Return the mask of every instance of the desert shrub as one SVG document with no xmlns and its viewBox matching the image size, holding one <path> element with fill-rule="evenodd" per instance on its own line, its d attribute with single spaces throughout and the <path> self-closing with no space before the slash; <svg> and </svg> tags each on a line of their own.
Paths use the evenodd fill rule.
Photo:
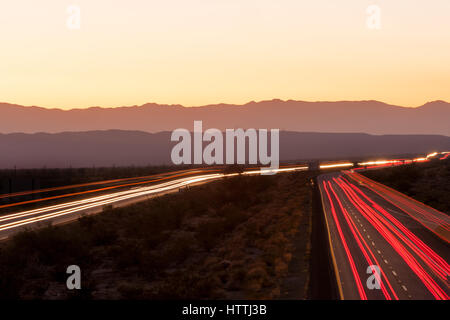
<svg viewBox="0 0 450 320">
<path fill-rule="evenodd" d="M 17 272 L 21 271 L 14 271 L 4 266 L 0 266 L 0 299 L 12 299 L 16 300 L 20 298 L 20 290 L 25 282 L 24 279 L 19 276 Z"/>
<path fill-rule="evenodd" d="M 122 298 L 130 300 L 142 298 L 143 289 L 143 285 L 134 283 L 124 282 L 125 283 L 121 283 L 118 287 L 118 290 L 122 297 Z"/>
<path fill-rule="evenodd" d="M 142 258 L 142 254 L 143 250 L 140 242 L 132 239 L 124 239 L 118 244 L 116 254 L 114 258 L 116 265 L 119 269 L 135 266 L 140 264 Z"/>
<path fill-rule="evenodd" d="M 99 269 L 108 269 L 123 282 L 116 284 L 113 294 L 120 293 L 125 299 L 151 298 L 164 299 L 225 297 L 223 290 L 259 292 L 248 296 L 259 298 L 262 290 L 272 285 L 276 289 L 276 281 L 269 278 L 285 272 L 286 260 L 282 259 L 288 250 L 289 236 L 301 214 L 291 214 L 292 208 L 300 208 L 303 203 L 298 188 L 305 192 L 304 173 L 293 179 L 288 176 L 237 176 L 124 207 L 117 208 L 105 207 L 102 214 L 82 217 L 75 223 L 57 227 L 50 227 L 18 234 L 6 243 L 0 245 L 0 297 L 23 298 L 25 293 L 31 298 L 40 297 L 47 289 L 47 283 L 56 283 L 62 291 L 64 296 L 71 299 L 91 299 L 95 291 L 95 277 L 90 273 Z M 79 264 L 83 271 L 82 291 L 68 294 L 63 288 L 67 275 L 65 271 L 69 264 Z M 278 188 L 279 181 L 283 181 L 282 190 Z M 208 256 L 217 258 L 207 261 Z M 118 281 L 113 277 L 107 281 Z"/>
<path fill-rule="evenodd" d="M 183 237 L 178 237 L 174 240 L 170 242 L 165 252 L 166 260 L 170 261 L 171 264 L 177 264 L 182 262 L 192 254 L 193 250 L 193 244 L 194 238 L 191 236 L 181 236 Z"/>
<path fill-rule="evenodd" d="M 151 298 L 158 299 L 210 299 L 215 297 L 215 288 L 217 288 L 220 280 L 217 278 L 205 278 L 188 271 L 184 272 L 180 272 L 172 275 L 168 281 L 160 286 L 157 293 Z"/>
<path fill-rule="evenodd" d="M 266 270 L 264 266 L 254 266 L 256 267 L 251 267 L 248 271 L 245 278 L 246 288 L 256 292 L 260 290 L 261 288 L 267 284 L 268 284 L 268 279 L 269 277 Z"/>
<path fill-rule="evenodd" d="M 215 247 L 220 240 L 224 233 L 226 225 L 223 219 L 217 220 L 205 222 L 200 225 L 196 234 L 196 238 L 203 247 L 208 251 Z"/>
</svg>

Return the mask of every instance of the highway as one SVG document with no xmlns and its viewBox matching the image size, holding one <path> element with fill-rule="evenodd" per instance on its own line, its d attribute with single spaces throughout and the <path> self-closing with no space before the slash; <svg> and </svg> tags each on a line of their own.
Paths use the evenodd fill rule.
<svg viewBox="0 0 450 320">
<path fill-rule="evenodd" d="M 319 175 L 318 180 L 330 246 L 331 256 L 340 298 L 346 300 L 363 299 L 389 300 L 406 299 L 431 299 L 448 300 L 450 292 L 449 283 L 450 267 L 448 263 L 450 257 L 449 240 L 450 220 L 449 216 L 403 195 L 350 170 Z M 378 287 L 374 286 L 378 282 Z"/>
<path fill-rule="evenodd" d="M 98 181 L 86 183 L 33 190 L 12 193 L 8 193 L 0 195 L 0 200 L 5 199 L 11 200 L 18 199 L 25 196 L 33 196 L 38 195 L 40 196 L 36 199 L 21 201 L 11 201 L 11 203 L 0 205 L 0 209 L 10 208 L 20 206 L 55 200 L 72 197 L 83 196 L 101 192 L 108 192 L 119 189 L 127 188 L 131 188 L 152 183 L 163 181 L 172 180 L 176 178 L 208 173 L 216 173 L 221 171 L 221 167 L 209 167 L 211 168 L 188 169 L 145 176 L 108 180 Z M 66 191 L 65 193 L 49 196 L 48 193 Z"/>
<path fill-rule="evenodd" d="M 130 179 L 111 180 L 116 183 L 111 186 L 88 190 L 80 192 L 69 192 L 65 194 L 32 200 L 22 201 L 0 206 L 0 208 L 10 208 L 19 205 L 27 205 L 31 203 L 43 202 L 51 200 L 86 196 L 82 198 L 26 210 L 0 215 L 0 240 L 5 239 L 14 234 L 27 228 L 41 227 L 50 224 L 59 224 L 73 221 L 83 215 L 95 214 L 101 212 L 105 206 L 111 205 L 115 207 L 124 206 L 168 193 L 178 192 L 182 188 L 206 183 L 227 177 L 235 176 L 239 173 L 225 174 L 216 169 L 192 169 L 181 172 L 169 173 L 159 176 L 144 177 L 144 181 L 127 181 Z M 295 166 L 293 167 L 282 167 L 271 171 L 275 172 L 290 172 L 307 170 L 308 166 Z M 243 172 L 244 175 L 259 175 L 262 171 L 255 168 Z M 89 196 L 100 191 L 101 195 Z M 27 195 L 30 193 L 24 192 L 19 195 Z M 43 192 L 50 192 L 46 188 Z M 119 180 L 120 184 L 116 184 Z"/>
<path fill-rule="evenodd" d="M 344 299 L 449 299 L 450 220 L 447 215 L 359 174 L 360 170 L 370 170 L 416 162 L 427 161 L 438 154 L 434 153 L 422 158 L 372 161 L 357 164 L 363 167 L 348 169 L 355 165 L 350 162 L 323 163 L 318 167 L 322 170 L 345 170 L 320 175 L 317 180 L 321 194 L 331 255 L 340 297 Z M 0 200 L 7 198 L 15 201 L 0 205 L 0 209 L 6 209 L 10 212 L 0 213 L 0 241 L 22 230 L 70 222 L 82 216 L 101 212 L 105 206 L 111 205 L 115 207 L 124 206 L 168 193 L 177 192 L 186 187 L 202 184 L 239 174 L 235 173 L 224 174 L 222 168 L 191 169 L 143 177 L 119 179 L 30 191 L 0 196 Z M 272 171 L 277 172 L 308 171 L 308 166 L 286 166 Z M 255 168 L 243 171 L 243 175 L 260 175 L 262 170 Z M 440 154 L 441 161 L 449 157 L 450 152 Z M 39 198 L 29 199 L 35 194 L 40 194 Z M 374 277 L 379 286 L 374 288 Z"/>
</svg>

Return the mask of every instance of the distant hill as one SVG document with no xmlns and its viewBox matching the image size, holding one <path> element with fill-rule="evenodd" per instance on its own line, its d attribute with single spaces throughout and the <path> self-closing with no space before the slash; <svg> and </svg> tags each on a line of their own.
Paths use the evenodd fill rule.
<svg viewBox="0 0 450 320">
<path fill-rule="evenodd" d="M 154 134 L 136 131 L 130 131 L 111 130 L 109 131 L 71 132 L 52 134 L 45 133 L 29 134 L 0 134 L 0 168 L 16 168 L 69 167 L 150 165 L 171 164 L 170 159 L 171 150 L 174 143 L 170 141 L 170 132 L 163 132 Z M 436 150 L 450 150 L 450 137 L 433 135 L 387 135 L 379 136 L 356 133 L 314 133 L 280 132 L 280 159 L 285 160 L 308 159 L 316 158 L 329 159 L 344 159 L 350 157 L 381 156 L 418 153 L 424 154 Z"/>
<path fill-rule="evenodd" d="M 0 103 L 0 133 L 11 133 L 18 132 L 29 133 L 44 132 L 53 133 L 71 131 L 111 130 L 135 130 L 155 133 L 180 128 L 192 129 L 194 120 L 202 120 L 205 128 L 217 128 L 222 130 L 228 128 L 278 128 L 286 131 L 309 132 L 327 132 L 383 134 L 434 134 L 450 136 L 450 104 L 443 101 L 435 101 L 416 108 L 408 108 L 372 101 L 313 102 L 271 100 L 272 101 L 252 102 L 242 105 L 230 105 L 222 104 L 188 108 L 178 105 L 168 105 L 148 104 L 130 107 L 74 109 L 66 111 L 58 109 L 49 109 L 37 107 L 29 107 Z"/>
</svg>

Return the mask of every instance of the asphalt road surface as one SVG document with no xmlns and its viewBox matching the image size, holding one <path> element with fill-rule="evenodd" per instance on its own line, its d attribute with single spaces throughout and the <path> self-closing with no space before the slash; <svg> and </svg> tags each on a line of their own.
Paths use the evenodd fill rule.
<svg viewBox="0 0 450 320">
<path fill-rule="evenodd" d="M 448 216 L 403 195 L 395 191 L 353 172 L 348 171 L 323 174 L 318 178 L 331 250 L 332 260 L 341 299 L 449 299 L 449 283 L 450 267 L 448 263 L 450 255 L 448 237 L 450 226 L 450 220 Z"/>
</svg>

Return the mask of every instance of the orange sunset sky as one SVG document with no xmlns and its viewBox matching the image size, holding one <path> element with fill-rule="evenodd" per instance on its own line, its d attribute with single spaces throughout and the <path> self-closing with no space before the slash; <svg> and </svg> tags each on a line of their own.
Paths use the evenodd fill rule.
<svg viewBox="0 0 450 320">
<path fill-rule="evenodd" d="M 98 106 L 111 107 L 152 102 L 193 106 L 223 102 L 238 103 L 276 98 L 313 101 L 320 100 L 357 100 L 374 99 L 394 104 L 414 107 L 436 99 L 450 101 L 450 0 L 344 0 L 126 0 L 17 0 L 1 2 L 0 10 L 0 102 L 63 108 Z M 373 30 L 366 27 L 367 7 L 374 4 L 381 8 L 381 29 Z M 80 7 L 80 29 L 70 29 L 66 26 L 69 4 Z"/>
</svg>

